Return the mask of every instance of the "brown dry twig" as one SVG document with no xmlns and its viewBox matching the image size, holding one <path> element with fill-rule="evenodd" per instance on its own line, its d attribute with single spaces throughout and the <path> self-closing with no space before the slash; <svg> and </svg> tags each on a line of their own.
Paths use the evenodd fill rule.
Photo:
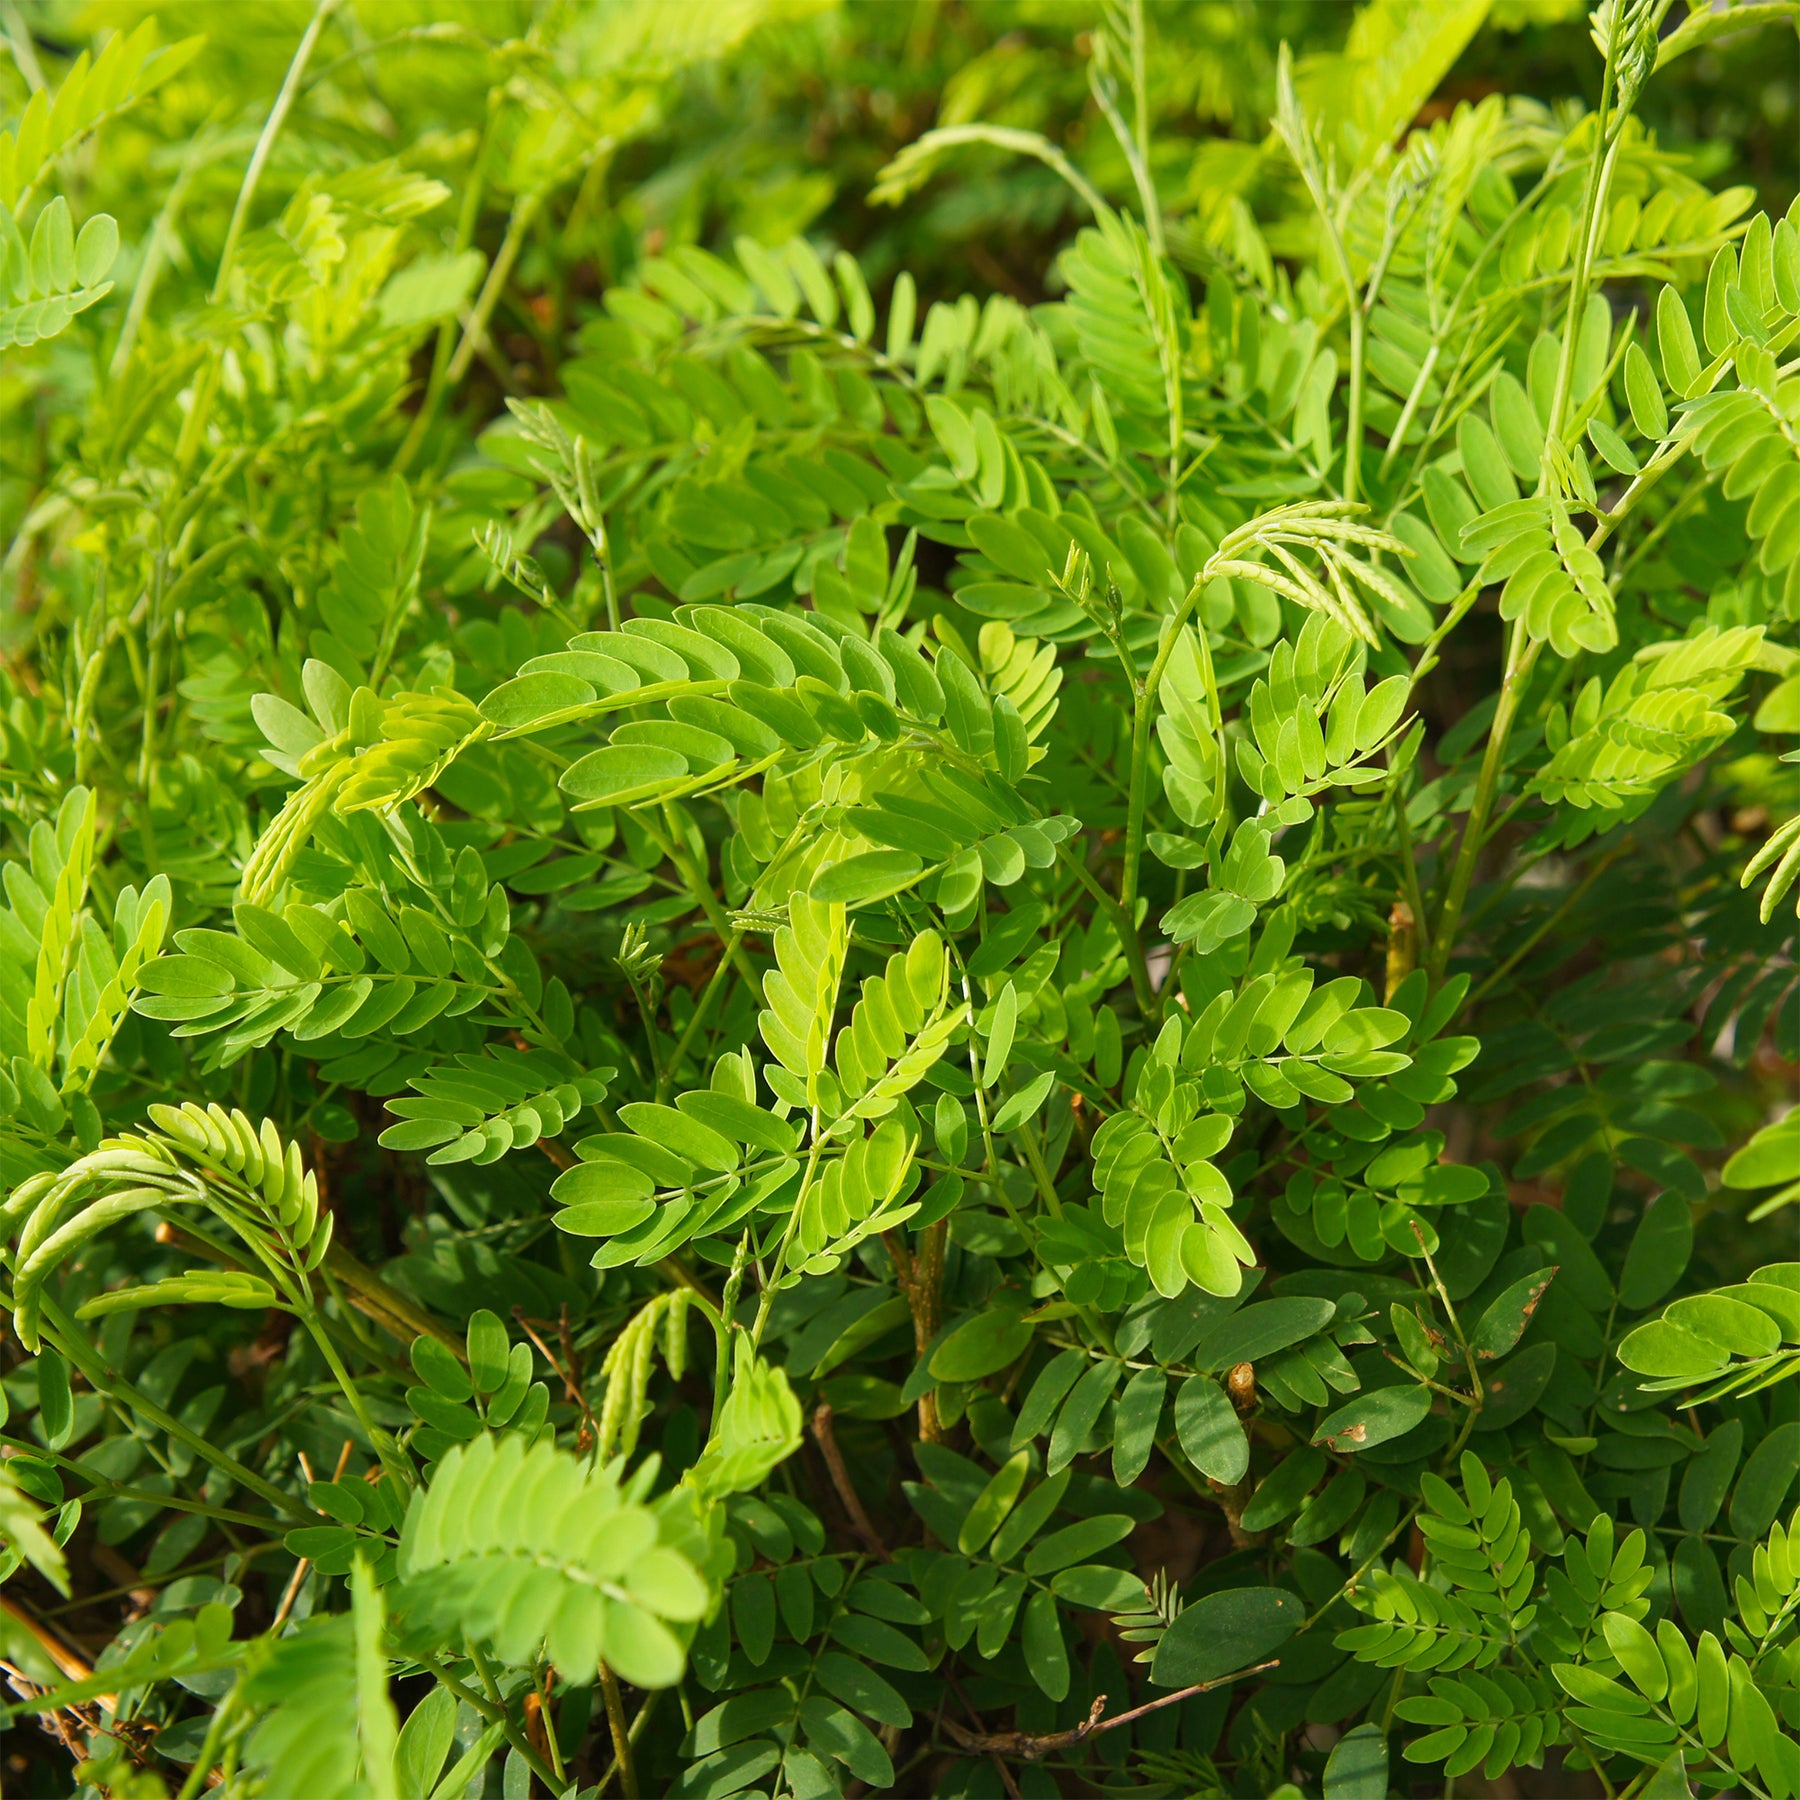
<svg viewBox="0 0 1800 1800">
<path fill-rule="evenodd" d="M 549 1347 L 521 1306 L 514 1306 L 513 1318 L 537 1348 L 563 1383 L 567 1397 L 582 1413 L 588 1445 L 599 1437 L 599 1427 L 572 1368 L 566 1366 Z"/>
<path fill-rule="evenodd" d="M 1188 1686 L 1109 1719 L 1100 1718 L 1108 1696 L 1097 1696 L 1084 1723 L 1067 1730 L 1048 1734 L 1009 1732 L 986 1734 L 968 1732 L 947 1717 L 941 1720 L 942 1727 L 964 1751 L 996 1754 L 1034 1762 L 1054 1752 L 1076 1747 L 1093 1736 L 1118 1728 L 1165 1707 L 1278 1666 L 1279 1658 L 1205 1682 Z"/>
<path fill-rule="evenodd" d="M 852 1528 L 872 1554 L 884 1562 L 891 1560 L 890 1552 L 870 1519 L 853 1485 L 833 1430 L 834 1411 L 830 1403 L 822 1401 L 813 1414 L 812 1429 L 824 1458 L 835 1490 L 845 1510 Z"/>
<path fill-rule="evenodd" d="M 0 1597 L 0 1608 L 30 1635 L 62 1675 L 70 1682 L 80 1682 L 91 1678 L 94 1672 L 90 1663 L 60 1635 L 37 1617 L 28 1607 L 10 1597 Z M 108 1712 L 116 1710 L 116 1695 L 104 1694 L 95 1698 Z"/>
</svg>

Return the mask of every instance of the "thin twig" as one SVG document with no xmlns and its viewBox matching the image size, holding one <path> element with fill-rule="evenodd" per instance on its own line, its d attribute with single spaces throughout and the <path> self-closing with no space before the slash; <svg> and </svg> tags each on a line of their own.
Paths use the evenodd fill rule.
<svg viewBox="0 0 1800 1800">
<path fill-rule="evenodd" d="M 643 1734 L 646 1726 L 665 1690 L 652 1690 L 646 1696 L 630 1726 L 626 1740 L 628 1747 L 636 1745 Z M 604 1794 L 613 1779 L 621 1770 L 617 1755 L 602 1774 L 593 1792 L 595 1796 Z"/>
<path fill-rule="evenodd" d="M 572 1372 L 566 1368 L 549 1347 L 520 1306 L 514 1306 L 513 1317 L 562 1381 L 568 1398 L 580 1411 L 595 1440 L 599 1438 L 599 1427 L 586 1399 Z"/>
<path fill-rule="evenodd" d="M 295 52 L 282 86 L 254 150 L 234 206 L 210 298 L 216 305 L 223 297 L 246 220 L 261 179 L 262 172 L 291 107 L 322 30 L 339 4 L 339 0 L 320 0 Z"/>
<path fill-rule="evenodd" d="M 58 1634 L 40 1620 L 22 1602 L 0 1595 L 0 1609 L 24 1629 L 59 1671 L 71 1682 L 85 1681 L 94 1675 L 93 1667 Z M 118 1703 L 115 1695 L 103 1694 L 95 1697 L 107 1711 L 115 1711 Z"/>
<path fill-rule="evenodd" d="M 639 1790 L 622 1700 L 616 1676 L 610 1667 L 602 1661 L 599 1671 L 605 1707 L 623 1794 L 627 1800 L 639 1800 Z"/>
<path fill-rule="evenodd" d="M 1090 1737 L 1118 1728 L 1170 1705 L 1276 1667 L 1278 1658 L 1176 1691 L 1109 1719 L 1100 1719 L 1108 1696 L 1097 1696 L 1084 1723 L 1064 1731 L 1047 1734 L 1012 1732 L 988 1734 L 969 1733 L 946 1717 L 940 1723 L 962 1749 L 980 1753 L 990 1752 L 1036 1762 L 1048 1754 L 1077 1746 Z"/>
<path fill-rule="evenodd" d="M 855 1532 L 873 1554 L 883 1561 L 891 1560 L 890 1552 L 870 1519 L 854 1487 L 833 1431 L 834 1410 L 829 1402 L 822 1401 L 813 1413 L 812 1429 L 822 1453 L 834 1487 Z"/>
<path fill-rule="evenodd" d="M 271 1638 L 276 1637 L 285 1623 L 297 1599 L 298 1593 L 311 1566 L 310 1560 L 303 1557 L 298 1561 L 281 1599 L 277 1612 L 266 1635 Z"/>
</svg>

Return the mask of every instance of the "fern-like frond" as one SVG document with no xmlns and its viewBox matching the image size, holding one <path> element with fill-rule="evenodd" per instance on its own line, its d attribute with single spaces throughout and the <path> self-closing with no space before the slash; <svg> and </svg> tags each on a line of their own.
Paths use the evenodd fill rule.
<svg viewBox="0 0 1800 1800">
<path fill-rule="evenodd" d="M 1656 1393 L 1699 1388 L 1698 1401 L 1717 1399 L 1736 1392 L 1755 1392 L 1792 1377 L 1800 1368 L 1800 1285 L 1794 1264 L 1778 1263 L 1757 1269 L 1746 1282 L 1677 1300 L 1656 1318 L 1635 1327 L 1618 1347 L 1619 1361 L 1648 1380 L 1645 1386 Z M 1791 1159 L 1776 1180 L 1793 1175 L 1792 1152 L 1800 1131 L 1774 1128 L 1768 1141 L 1771 1174 L 1780 1169 L 1784 1149 Z"/>
<path fill-rule="evenodd" d="M 528 1447 L 520 1436 L 482 1436 L 449 1451 L 408 1513 L 399 1551 L 399 1604 L 411 1628 L 490 1647 L 507 1664 L 527 1663 L 541 1653 L 573 1681 L 591 1681 L 602 1660 L 637 1687 L 663 1687 L 679 1679 L 684 1662 L 680 1629 L 704 1617 L 714 1602 L 708 1579 L 671 1540 L 662 1514 L 686 1503 L 678 1494 L 654 1507 L 627 1496 L 613 1472 L 598 1471 L 542 1440 Z"/>
<path fill-rule="evenodd" d="M 584 1110 L 603 1101 L 615 1069 L 577 1071 L 550 1053 L 497 1046 L 484 1055 L 457 1057 L 409 1080 L 420 1097 L 389 1100 L 387 1109 L 403 1121 L 384 1130 L 378 1142 L 389 1149 L 430 1152 L 426 1161 L 435 1165 L 467 1161 L 492 1164 L 512 1150 L 559 1136 Z"/>
<path fill-rule="evenodd" d="M 76 58 L 54 95 L 41 88 L 31 98 L 14 130 L 0 135 L 0 206 L 16 213 L 23 211 L 50 164 L 113 117 L 178 74 L 201 50 L 206 39 L 197 35 L 158 49 L 156 21 L 146 17 L 129 31 L 117 31 L 95 59 L 84 49 Z"/>
<path fill-rule="evenodd" d="M 0 1224 L 18 1236 L 12 1259 L 20 1341 L 36 1349 L 44 1283 L 67 1258 L 114 1224 L 144 1211 L 197 1204 L 219 1215 L 261 1262 L 290 1304 L 305 1305 L 309 1279 L 330 1246 L 332 1217 L 320 1214 L 316 1178 L 304 1168 L 297 1142 L 284 1141 L 270 1120 L 257 1127 L 241 1112 L 187 1102 L 179 1107 L 153 1105 L 149 1110 L 161 1133 L 112 1138 L 59 1173 L 34 1175 L 15 1189 L 0 1211 Z M 198 1290 L 169 1298 L 213 1298 Z"/>
<path fill-rule="evenodd" d="M 28 246 L 11 214 L 0 205 L 0 349 L 21 349 L 59 334 L 75 316 L 103 299 L 114 285 L 106 278 L 116 259 L 119 239 L 116 222 L 107 214 L 96 214 L 85 223 L 78 237 L 74 234 L 67 202 L 59 195 L 39 214 Z"/>
<path fill-rule="evenodd" d="M 264 694 L 257 697 L 257 719 L 278 749 L 289 755 L 303 780 L 259 838 L 241 874 L 239 897 L 252 905 L 266 904 L 277 894 L 320 819 L 331 809 L 341 813 L 391 808 L 425 791 L 461 752 L 490 735 L 492 727 L 464 697 L 445 687 L 428 694 L 401 693 L 383 702 L 367 687 L 353 691 L 328 666 L 314 661 L 307 669 L 317 672 L 308 694 L 331 736 L 285 702 Z"/>
<path fill-rule="evenodd" d="M 874 1120 L 886 1116 L 940 1058 L 966 1013 L 949 1002 L 948 959 L 936 932 L 921 933 L 906 952 L 891 955 L 884 974 L 865 979 L 850 1021 L 837 1036 L 834 1061 L 839 1085 L 848 1104 L 845 1118 Z"/>
<path fill-rule="evenodd" d="M 796 895 L 790 903 L 788 921 L 775 935 L 776 968 L 764 977 L 765 1010 L 759 1015 L 759 1029 L 764 1042 L 811 1103 L 815 1096 L 817 1076 L 825 1069 L 847 942 L 847 928 L 844 905 L 824 904 Z"/>
<path fill-rule="evenodd" d="M 1431 1587 L 1397 1564 L 1392 1570 L 1375 1569 L 1349 1596 L 1372 1622 L 1340 1632 L 1334 1642 L 1379 1667 L 1414 1670 L 1487 1668 L 1500 1659 L 1507 1641 L 1461 1598 Z"/>
<path fill-rule="evenodd" d="M 800 1448 L 801 1411 L 784 1370 L 761 1359 L 753 1350 L 747 1333 L 736 1334 L 730 1387 L 721 1400 L 719 1420 L 701 1456 L 686 1480 L 700 1494 L 714 1498 L 753 1490 L 776 1466 Z"/>
<path fill-rule="evenodd" d="M 259 1642 L 249 1659 L 238 1695 L 259 1719 L 244 1742 L 245 1761 L 271 1786 L 294 1786 L 297 1791 L 390 1800 L 397 1794 L 394 1763 L 398 1724 L 389 1694 L 383 1598 L 363 1560 L 351 1568 L 352 1611 L 310 1619 L 289 1637 Z"/>
</svg>

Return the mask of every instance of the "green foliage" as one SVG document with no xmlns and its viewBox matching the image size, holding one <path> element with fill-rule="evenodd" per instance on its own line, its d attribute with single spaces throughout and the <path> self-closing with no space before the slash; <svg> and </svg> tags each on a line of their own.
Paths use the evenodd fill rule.
<svg viewBox="0 0 1800 1800">
<path fill-rule="evenodd" d="M 1508 1483 L 1491 1484 L 1475 1457 L 1464 1456 L 1462 1494 L 1428 1474 L 1423 1526 L 1432 1566 L 1448 1594 L 1401 1571 L 1380 1578 L 1368 1599 L 1377 1621 L 1343 1634 L 1346 1646 L 1423 1677 L 1422 1691 L 1398 1702 L 1399 1718 L 1432 1729 L 1406 1746 L 1408 1761 L 1442 1764 L 1449 1775 L 1540 1765 L 1549 1747 L 1569 1744 L 1583 1762 L 1615 1757 L 1655 1768 L 1673 1757 L 1704 1780 L 1756 1780 L 1766 1792 L 1792 1792 L 1796 1770 L 1792 1737 L 1781 1732 L 1773 1704 L 1792 1681 L 1794 1582 L 1788 1532 L 1777 1522 L 1751 1559 L 1754 1577 L 1739 1577 L 1738 1619 L 1724 1622 L 1729 1650 L 1712 1631 L 1685 1630 L 1669 1617 L 1645 1624 L 1654 1569 L 1646 1565 L 1644 1533 L 1634 1532 L 1615 1548 L 1611 1519 L 1597 1514 L 1584 1543 L 1571 1536 L 1565 1553 L 1566 1579 L 1552 1567 L 1540 1590 L 1548 1618 L 1533 1632 L 1538 1575 Z"/>
<path fill-rule="evenodd" d="M 540 1649 L 578 1684 L 590 1683 L 602 1658 L 635 1685 L 661 1688 L 680 1678 L 683 1647 L 669 1626 L 701 1619 L 714 1601 L 692 1557 L 698 1520 L 681 1516 L 688 1503 L 685 1493 L 652 1510 L 605 1472 L 596 1475 L 546 1441 L 527 1448 L 517 1433 L 496 1438 L 485 1434 L 444 1457 L 419 1505 L 409 1509 L 398 1553 L 399 1601 L 421 1632 L 454 1630 L 468 1640 L 487 1644 L 503 1664 L 529 1663 Z"/>
<path fill-rule="evenodd" d="M 174 0 L 161 14 L 0 6 L 0 329 L 9 609 L 0 668 L 0 1571 L 30 1791 L 156 1796 L 913 1793 L 1378 1794 L 1528 1768 L 1614 1793 L 1800 1795 L 1800 1266 L 1790 1261 L 1800 994 L 1781 908 L 1800 873 L 1800 213 L 1717 175 L 1762 142 L 1697 146 L 1683 120 L 1721 68 L 1769 110 L 1784 90 L 1744 45 L 1788 10 L 1617 0 L 1587 19 L 1578 98 L 1557 61 L 1574 8 L 1494 4 L 842 7 L 802 0 L 407 8 L 333 0 L 240 34 Z"/>
<path fill-rule="evenodd" d="M 1637 1327 L 1619 1347 L 1620 1360 L 1635 1372 L 1655 1378 L 1648 1391 L 1677 1391 L 1706 1381 L 1715 1395 L 1764 1386 L 1789 1376 L 1796 1366 L 1796 1351 L 1781 1346 L 1800 1343 L 1800 1266 L 1779 1263 L 1753 1272 L 1749 1282 L 1690 1296 L 1670 1304 L 1657 1319 Z"/>
<path fill-rule="evenodd" d="M 65 1596 L 69 1593 L 67 1563 L 61 1545 L 44 1527 L 40 1513 L 9 1479 L 0 1483 L 0 1539 L 4 1540 L 9 1575 L 26 1561 Z"/>
<path fill-rule="evenodd" d="M 87 220 L 78 239 L 73 234 L 67 202 L 59 195 L 38 215 L 28 246 L 9 213 L 0 207 L 0 290 L 12 303 L 0 310 L 0 348 L 23 348 L 59 334 L 76 315 L 103 299 L 114 285 L 104 279 L 116 258 L 119 234 L 114 219 L 102 213 Z"/>
</svg>

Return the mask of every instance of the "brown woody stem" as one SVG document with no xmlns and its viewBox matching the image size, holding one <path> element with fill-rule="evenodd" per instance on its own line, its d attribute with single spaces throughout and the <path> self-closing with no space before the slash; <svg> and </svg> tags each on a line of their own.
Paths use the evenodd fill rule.
<svg viewBox="0 0 1800 1800">
<path fill-rule="evenodd" d="M 1090 1737 L 1122 1726 L 1168 1706 L 1277 1666 L 1279 1658 L 1205 1682 L 1191 1685 L 1109 1719 L 1100 1719 L 1108 1696 L 1097 1696 L 1084 1723 L 1067 1730 L 1048 1734 L 1012 1732 L 988 1734 L 969 1733 L 946 1717 L 942 1722 L 943 1727 L 963 1750 L 1009 1756 L 1034 1762 L 1053 1752 L 1075 1747 Z"/>
<path fill-rule="evenodd" d="M 890 1553 L 867 1513 L 854 1487 L 833 1430 L 834 1411 L 829 1402 L 821 1402 L 812 1416 L 812 1430 L 823 1456 L 835 1490 L 855 1533 L 875 1556 L 883 1561 L 891 1560 Z"/>
</svg>

